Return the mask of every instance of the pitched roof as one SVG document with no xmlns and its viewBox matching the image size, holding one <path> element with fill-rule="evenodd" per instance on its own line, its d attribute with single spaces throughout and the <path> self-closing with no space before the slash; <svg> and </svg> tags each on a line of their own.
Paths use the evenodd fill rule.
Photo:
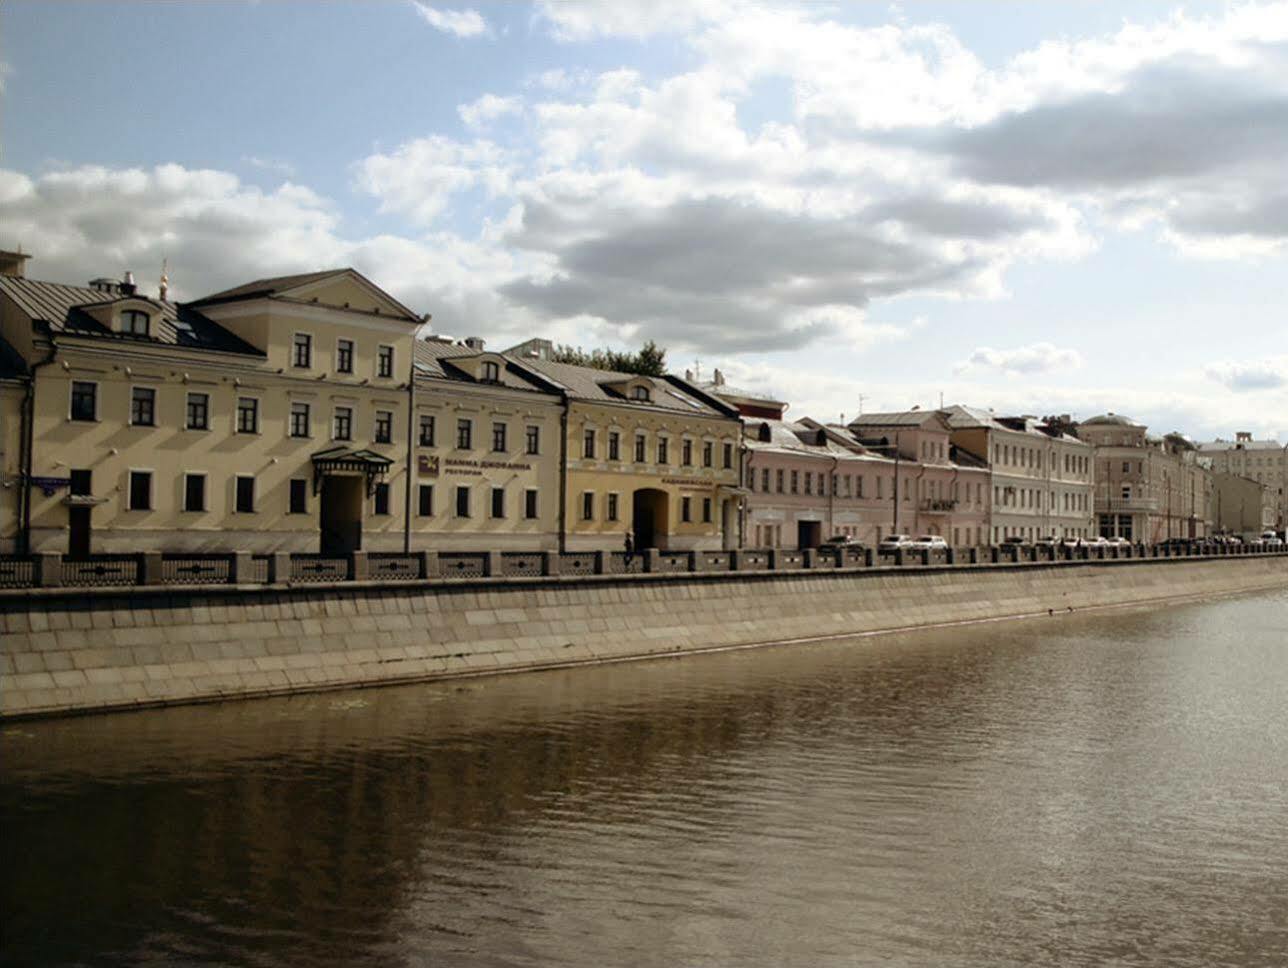
<svg viewBox="0 0 1288 968">
<path fill-rule="evenodd" d="M 1198 444 L 1198 450 L 1209 453 L 1243 450 L 1248 451 L 1279 451 L 1288 449 L 1288 446 L 1276 440 L 1228 441 L 1218 440 Z"/>
<path fill-rule="evenodd" d="M 700 389 L 670 375 L 662 377 L 641 377 L 637 374 L 605 370 L 537 359 L 523 359 L 516 362 L 559 386 L 574 398 L 596 402 L 624 403 L 647 408 L 658 408 L 685 413 L 713 416 L 732 416 L 735 408 L 712 399 Z M 628 399 L 608 388 L 611 384 L 642 379 L 652 384 L 655 389 L 649 401 L 645 402 Z"/>
<path fill-rule="evenodd" d="M 477 349 L 457 343 L 432 339 L 422 339 L 415 342 L 415 363 L 418 374 L 424 377 L 469 382 L 477 382 L 459 367 L 453 365 L 453 361 L 461 362 L 481 356 L 504 357 L 498 353 L 480 353 Z M 498 384 L 514 389 L 542 392 L 552 392 L 524 372 L 521 366 L 508 366 L 501 368 Z"/>
<path fill-rule="evenodd" d="M 202 297 L 198 302 L 230 301 L 236 299 L 253 298 L 276 294 L 334 276 L 339 276 L 353 270 L 346 268 L 334 269 L 259 279 Z"/>
<path fill-rule="evenodd" d="M 95 288 L 74 286 L 17 277 L 0 276 L 0 291 L 11 298 L 27 316 L 46 322 L 55 334 L 96 337 L 134 343 L 173 345 L 263 356 L 261 352 L 227 330 L 185 305 L 160 301 L 139 295 L 129 296 L 108 294 Z M 147 337 L 114 332 L 89 315 L 83 308 L 139 299 L 154 307 L 153 325 Z"/>
<path fill-rule="evenodd" d="M 934 410 L 913 410 L 909 411 L 881 413 L 869 413 L 857 415 L 849 424 L 850 427 L 893 427 L 897 426 L 916 427 L 924 426 L 928 420 L 932 419 L 940 423 L 946 423 L 943 412 Z"/>
</svg>

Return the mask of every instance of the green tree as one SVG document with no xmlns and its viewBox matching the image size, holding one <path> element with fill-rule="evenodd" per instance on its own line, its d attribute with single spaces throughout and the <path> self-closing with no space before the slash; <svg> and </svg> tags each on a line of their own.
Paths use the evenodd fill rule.
<svg viewBox="0 0 1288 968">
<path fill-rule="evenodd" d="M 596 349 L 588 352 L 582 348 L 565 345 L 556 345 L 552 357 L 554 361 L 605 370 L 659 377 L 666 374 L 666 351 L 650 339 L 636 352 Z"/>
</svg>

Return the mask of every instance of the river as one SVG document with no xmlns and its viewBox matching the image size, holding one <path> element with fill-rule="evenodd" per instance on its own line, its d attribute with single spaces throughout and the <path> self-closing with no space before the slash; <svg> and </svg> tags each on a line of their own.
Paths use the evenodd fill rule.
<svg viewBox="0 0 1288 968">
<path fill-rule="evenodd" d="M 8 725 L 0 729 L 0 860 L 4 871 L 2 964 L 444 965 L 677 966 L 1036 965 L 1281 966 L 1288 962 L 1288 591 L 1260 595 L 574 670 Z"/>
</svg>

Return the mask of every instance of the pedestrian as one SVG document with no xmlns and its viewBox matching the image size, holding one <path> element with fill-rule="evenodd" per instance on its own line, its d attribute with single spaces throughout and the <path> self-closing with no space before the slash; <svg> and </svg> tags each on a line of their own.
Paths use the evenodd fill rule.
<svg viewBox="0 0 1288 968">
<path fill-rule="evenodd" d="M 632 532 L 627 528 L 624 538 L 625 562 L 628 568 L 633 560 L 634 546 L 634 542 Z"/>
</svg>

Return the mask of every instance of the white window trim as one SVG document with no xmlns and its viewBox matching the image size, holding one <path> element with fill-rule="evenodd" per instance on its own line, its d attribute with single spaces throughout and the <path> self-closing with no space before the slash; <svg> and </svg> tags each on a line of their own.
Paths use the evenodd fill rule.
<svg viewBox="0 0 1288 968">
<path fill-rule="evenodd" d="M 356 341 L 348 337 L 336 337 L 333 361 L 335 374 L 339 375 L 350 376 L 354 374 L 356 359 Z M 343 342 L 348 342 L 350 347 L 350 367 L 347 371 L 339 369 L 340 355 L 340 347 Z"/>
<path fill-rule="evenodd" d="M 155 468 L 129 467 L 126 472 L 126 495 L 127 511 L 146 511 L 155 510 L 156 482 Z M 132 478 L 135 473 L 145 473 L 149 475 L 148 498 L 148 508 L 135 508 L 132 501 L 133 493 Z"/>
<path fill-rule="evenodd" d="M 524 488 L 524 520 L 539 520 L 540 516 L 540 492 L 539 488 Z M 528 500 L 529 495 L 534 495 L 533 508 L 535 513 L 530 516 L 527 514 Z"/>
<path fill-rule="evenodd" d="M 373 360 L 373 377 L 376 379 L 385 379 L 392 380 L 396 379 L 397 371 L 397 358 L 396 347 L 391 344 L 377 344 L 377 350 Z M 388 377 L 380 375 L 380 361 L 381 351 L 387 348 L 390 352 L 390 373 Z"/>
<path fill-rule="evenodd" d="M 247 394 L 237 393 L 234 398 L 233 421 L 233 434 L 259 435 L 262 433 L 263 419 L 262 400 L 257 396 L 252 396 Z M 240 430 L 240 404 L 243 399 L 255 401 L 255 430 L 251 431 Z"/>
<path fill-rule="evenodd" d="M 290 369 L 301 370 L 312 369 L 316 345 L 313 333 L 305 331 L 293 331 L 292 336 L 290 352 Z M 295 361 L 295 352 L 296 346 L 295 341 L 298 336 L 303 336 L 307 338 L 308 342 L 308 363 L 304 366 L 298 365 Z"/>
<path fill-rule="evenodd" d="M 213 395 L 207 391 L 199 391 L 187 390 L 185 392 L 183 418 L 183 430 L 191 432 L 210 432 L 213 413 L 212 400 Z M 201 395 L 206 397 L 206 422 L 205 427 L 191 427 L 188 423 L 188 407 L 191 396 Z"/>
<path fill-rule="evenodd" d="M 289 439 L 313 439 L 313 407 L 308 401 L 290 401 L 288 416 L 287 435 Z M 295 435 L 294 428 L 295 408 L 300 406 L 305 407 L 306 425 L 306 433 L 302 435 Z"/>
<path fill-rule="evenodd" d="M 394 416 L 396 411 L 390 410 L 375 410 L 373 417 L 373 422 L 372 426 L 373 430 L 372 436 L 373 442 L 378 443 L 393 444 L 395 436 Z M 377 431 L 381 414 L 387 414 L 389 417 L 389 439 L 381 442 L 378 438 Z"/>
<path fill-rule="evenodd" d="M 181 513 L 205 513 L 209 511 L 209 474 L 203 470 L 184 470 L 183 475 L 183 485 Z M 201 477 L 205 482 L 202 491 L 202 507 L 195 509 L 187 508 L 187 481 L 188 477 Z"/>
<path fill-rule="evenodd" d="M 611 491 L 606 494 L 605 511 L 605 521 L 614 522 L 620 521 L 621 507 L 621 497 L 620 492 Z M 610 517 L 610 503 L 611 499 L 616 499 L 616 514 Z"/>
<path fill-rule="evenodd" d="M 333 407 L 330 431 L 330 439 L 333 441 L 350 442 L 353 440 L 354 408 L 350 406 L 338 405 Z M 338 413 L 342 409 L 349 411 L 349 437 L 342 438 L 337 435 Z"/>
<path fill-rule="evenodd" d="M 583 521 L 594 521 L 594 500 L 595 492 L 590 490 L 581 492 L 581 505 L 579 509 L 579 519 Z M 586 514 L 588 507 L 590 511 L 589 515 Z"/>
</svg>

